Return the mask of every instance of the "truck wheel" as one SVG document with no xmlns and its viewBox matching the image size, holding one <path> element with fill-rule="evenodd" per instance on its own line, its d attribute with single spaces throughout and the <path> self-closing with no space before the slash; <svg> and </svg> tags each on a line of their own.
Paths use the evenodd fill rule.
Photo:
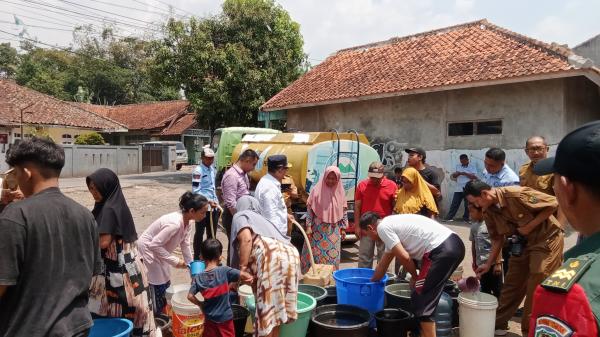
<svg viewBox="0 0 600 337">
<path fill-rule="evenodd" d="M 183 164 L 176 164 L 176 170 L 180 170 L 182 168 Z"/>
</svg>

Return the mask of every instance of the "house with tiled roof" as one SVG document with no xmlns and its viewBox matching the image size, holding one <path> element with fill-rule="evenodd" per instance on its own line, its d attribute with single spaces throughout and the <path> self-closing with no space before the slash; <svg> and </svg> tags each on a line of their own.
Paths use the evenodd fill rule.
<svg viewBox="0 0 600 337">
<path fill-rule="evenodd" d="M 355 129 L 366 134 L 380 154 L 387 169 L 406 165 L 405 147 L 420 146 L 427 150 L 427 162 L 438 169 L 446 202 L 450 201 L 456 184 L 448 178 L 458 163 L 460 153 L 468 153 L 481 171 L 485 149 L 499 146 L 507 151 L 507 164 L 516 169 L 527 160 L 523 149 L 526 139 L 533 135 L 543 135 L 553 148 L 567 132 L 588 121 L 600 119 L 600 70 L 589 58 L 583 57 L 564 46 L 542 42 L 510 31 L 484 20 L 345 49 L 335 53 L 267 101 L 261 108 L 263 114 L 274 113 L 286 116 L 288 128 L 311 131 Z"/>
<path fill-rule="evenodd" d="M 129 145 L 152 141 L 162 141 L 171 140 L 183 142 L 187 150 L 190 163 L 194 163 L 200 148 L 210 141 L 210 132 L 197 128 L 195 112 L 191 110 L 188 100 L 176 100 L 111 106 L 87 104 L 83 103 L 73 103 L 74 105 L 120 122 L 127 126 L 129 132 L 119 135 L 107 136 L 112 145 Z"/>
<path fill-rule="evenodd" d="M 69 103 L 20 85 L 11 80 L 5 79 L 0 79 L 0 166 L 4 164 L 4 155 L 9 145 L 23 138 L 28 138 L 35 134 L 42 134 L 50 136 L 54 141 L 60 144 L 72 144 L 78 135 L 94 131 L 112 135 L 127 132 L 127 127 L 121 123 L 102 115 L 74 106 Z"/>
</svg>

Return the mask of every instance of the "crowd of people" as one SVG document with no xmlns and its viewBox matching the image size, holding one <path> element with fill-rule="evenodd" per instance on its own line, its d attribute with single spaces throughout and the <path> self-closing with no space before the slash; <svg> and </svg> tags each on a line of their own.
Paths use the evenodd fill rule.
<svg viewBox="0 0 600 337">
<path fill-rule="evenodd" d="M 472 269 L 481 282 L 481 290 L 497 297 L 496 335 L 506 334 L 508 323 L 523 302 L 521 328 L 524 337 L 557 328 L 558 321 L 573 331 L 589 331 L 588 337 L 598 335 L 598 264 L 600 221 L 600 183 L 595 173 L 600 167 L 600 121 L 583 126 L 567 135 L 558 146 L 555 158 L 547 158 L 549 147 L 544 138 L 537 135 L 526 140 L 525 151 L 530 159 L 516 174 L 506 163 L 505 151 L 493 147 L 485 153 L 483 172 L 478 172 L 464 153 L 450 176 L 456 182 L 450 207 L 445 216 L 440 214 L 441 185 L 436 172 L 426 164 L 426 151 L 419 147 L 407 148 L 407 166 L 394 170 L 394 179 L 388 179 L 382 162 L 370 163 L 367 178 L 356 186 L 353 214 L 351 218 L 339 168 L 328 166 L 307 196 L 304 226 L 309 241 L 301 246 L 292 244 L 292 224 L 296 221 L 289 204 L 300 197 L 289 172 L 291 165 L 283 154 L 266 158 L 267 173 L 251 193 L 248 173 L 254 170 L 260 157 L 252 149 L 245 149 L 216 186 L 213 150 L 204 147 L 199 165 L 192 172 L 191 191 L 180 196 L 179 209 L 158 218 L 139 237 L 117 175 L 109 169 L 99 169 L 85 179 L 95 204 L 91 212 L 62 194 L 57 184 L 64 161 L 64 150 L 50 140 L 35 138 L 15 144 L 6 158 L 16 177 L 20 191 L 3 194 L 2 202 L 7 204 L 0 216 L 0 336 L 87 336 L 93 318 L 120 317 L 133 321 L 133 336 L 157 336 L 155 316 L 163 313 L 173 268 L 187 269 L 193 260 L 204 260 L 205 270 L 191 279 L 188 299 L 202 308 L 205 315 L 204 336 L 234 336 L 229 291 L 244 283 L 251 286 L 255 295 L 255 336 L 280 336 L 280 326 L 296 319 L 298 283 L 310 267 L 310 249 L 316 263 L 340 267 L 341 245 L 353 220 L 359 240 L 358 267 L 375 269 L 372 281 L 381 280 L 395 259 L 395 271 L 410 281 L 412 309 L 423 337 L 436 336 L 434 314 L 446 281 L 463 261 L 467 249 L 460 237 L 442 222 L 453 221 L 464 201 L 463 220 L 470 222 Z M 564 230 L 568 224 L 580 233 L 580 243 L 564 254 Z M 559 303 L 580 303 L 585 314 L 575 315 Z M 228 241 L 220 242 L 215 235 L 221 221 Z"/>
</svg>

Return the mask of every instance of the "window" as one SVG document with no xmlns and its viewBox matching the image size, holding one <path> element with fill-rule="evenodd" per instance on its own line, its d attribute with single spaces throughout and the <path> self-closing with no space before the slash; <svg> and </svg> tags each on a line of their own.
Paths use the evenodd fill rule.
<svg viewBox="0 0 600 337">
<path fill-rule="evenodd" d="M 449 123 L 448 128 L 448 136 L 456 136 L 473 135 L 474 133 L 474 123 L 470 122 L 466 122 L 468 123 Z"/>
<path fill-rule="evenodd" d="M 448 123 L 448 136 L 464 136 L 481 135 L 485 135 L 502 134 L 502 120 L 494 120 L 492 121 L 485 121 L 463 122 L 454 122 Z"/>
<path fill-rule="evenodd" d="M 62 137 L 62 144 L 70 144 L 74 143 L 72 141 L 72 136 L 69 134 L 63 134 Z"/>
<path fill-rule="evenodd" d="M 478 122 L 476 123 L 477 133 L 479 135 L 500 134 L 502 134 L 502 121 L 498 120 L 499 121 L 492 121 Z"/>
</svg>

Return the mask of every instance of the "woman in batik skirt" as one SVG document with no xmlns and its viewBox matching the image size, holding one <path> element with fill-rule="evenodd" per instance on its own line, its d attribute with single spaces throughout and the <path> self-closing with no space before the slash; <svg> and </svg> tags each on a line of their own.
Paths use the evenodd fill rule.
<svg viewBox="0 0 600 337">
<path fill-rule="evenodd" d="M 261 215 L 258 201 L 254 197 L 244 196 L 238 200 L 236 207 L 237 211 L 232 220 L 232 241 L 231 245 L 232 253 L 232 267 L 248 272 L 253 275 L 254 280 L 253 288 L 256 304 L 254 328 L 254 336 L 261 337 L 278 337 L 281 325 L 292 322 L 298 318 L 297 307 L 298 285 L 300 274 L 300 263 L 298 250 L 289 242 L 289 238 Z"/>
<path fill-rule="evenodd" d="M 134 328 L 131 336 L 155 337 L 156 331 L 154 315 L 151 309 L 148 288 L 147 272 L 136 247 L 137 234 L 132 216 L 124 197 L 117 175 L 109 169 L 101 168 L 86 178 L 88 188 L 95 201 L 95 205 L 93 211 L 98 227 L 103 265 L 103 272 L 93 278 L 90 293 L 88 307 L 94 317 L 109 317 L 124 318 L 133 322 Z"/>
<path fill-rule="evenodd" d="M 345 229 L 348 225 L 347 210 L 347 204 L 345 196 L 345 192 L 341 180 L 341 173 L 338 167 L 334 166 L 328 166 L 321 178 L 311 191 L 307 203 L 307 211 L 306 230 L 310 245 L 316 264 L 334 265 L 336 270 L 339 269 L 341 250 L 341 243 L 345 236 Z M 306 273 L 310 267 L 310 258 L 307 244 L 304 245 L 301 261 L 302 265 L 302 273 Z"/>
</svg>

